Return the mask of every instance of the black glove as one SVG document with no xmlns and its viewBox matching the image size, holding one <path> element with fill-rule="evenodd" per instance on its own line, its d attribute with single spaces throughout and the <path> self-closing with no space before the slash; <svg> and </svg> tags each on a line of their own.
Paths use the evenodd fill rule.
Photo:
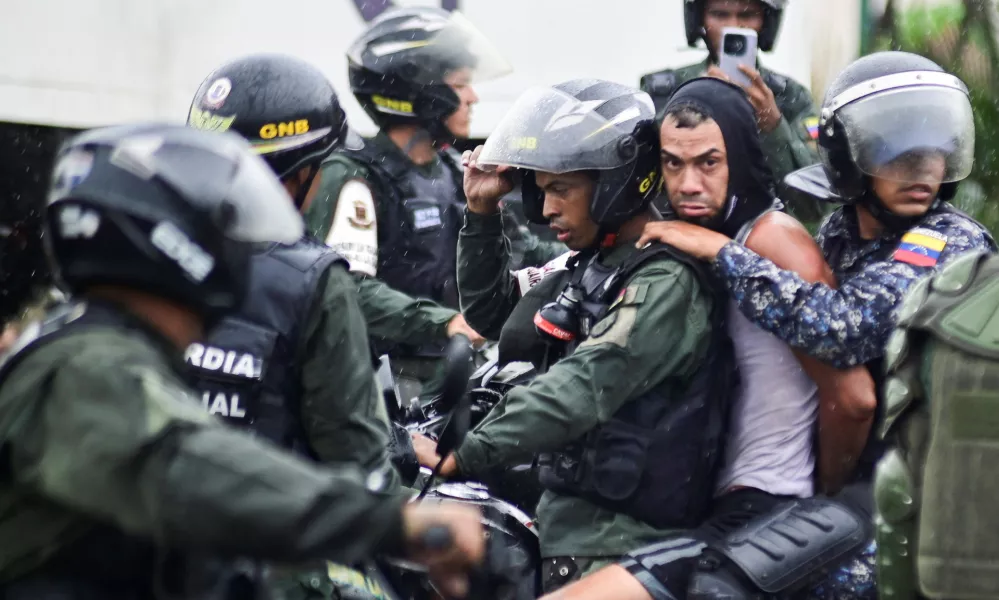
<svg viewBox="0 0 999 600">
<path fill-rule="evenodd" d="M 420 466 L 409 432 L 401 425 L 392 422 L 390 429 L 390 437 L 388 446 L 391 462 L 400 475 L 405 486 L 410 487 L 415 483 L 420 471 Z"/>
</svg>

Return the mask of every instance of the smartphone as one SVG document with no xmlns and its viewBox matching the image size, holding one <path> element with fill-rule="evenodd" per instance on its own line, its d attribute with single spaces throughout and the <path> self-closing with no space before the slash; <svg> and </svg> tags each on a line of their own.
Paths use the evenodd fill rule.
<svg viewBox="0 0 999 600">
<path fill-rule="evenodd" d="M 745 65 L 756 70 L 757 60 L 758 35 L 755 30 L 742 28 L 726 27 L 722 31 L 722 47 L 719 57 L 719 68 L 734 82 L 743 86 L 748 86 L 751 82 L 750 78 L 738 69 L 739 65 Z"/>
</svg>

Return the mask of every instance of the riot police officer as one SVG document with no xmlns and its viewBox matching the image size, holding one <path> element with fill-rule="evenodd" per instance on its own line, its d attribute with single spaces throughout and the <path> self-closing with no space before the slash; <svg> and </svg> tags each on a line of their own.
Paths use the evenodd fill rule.
<svg viewBox="0 0 999 600">
<path fill-rule="evenodd" d="M 654 109 L 647 93 L 601 80 L 583 79 L 528 91 L 516 102 L 483 147 L 468 157 L 465 185 L 469 203 L 459 245 L 459 284 L 466 317 L 490 336 L 499 336 L 500 362 L 533 361 L 544 372 L 529 384 L 512 389 L 466 440 L 442 471 L 469 474 L 534 453 L 541 453 L 541 480 L 546 490 L 537 509 L 546 591 L 550 591 L 629 551 L 634 545 L 661 539 L 665 531 L 698 523 L 711 495 L 724 419 L 720 416 L 730 383 L 731 354 L 722 350 L 723 328 L 714 328 L 722 303 L 713 302 L 710 283 L 690 258 L 658 245 L 638 252 L 633 245 L 642 226 L 659 215 L 649 206 L 661 183 Z M 522 184 L 526 214 L 535 222 L 548 222 L 563 243 L 577 252 L 563 268 L 550 270 L 540 281 L 520 282 L 511 272 L 497 202 L 517 180 Z M 424 442 L 417 440 L 425 464 L 435 462 Z M 671 461 L 659 460 L 661 456 L 688 457 Z"/>
<path fill-rule="evenodd" d="M 489 42 L 460 14 L 427 7 L 390 10 L 377 19 L 347 51 L 351 91 L 381 131 L 357 149 L 348 148 L 330 157 L 323 166 L 321 188 L 306 220 L 314 222 L 320 240 L 332 232 L 333 248 L 351 241 L 359 250 L 353 268 L 384 280 L 395 289 L 458 307 L 454 263 L 463 197 L 460 168 L 453 154 L 443 151 L 440 146 L 468 137 L 472 106 L 479 100 L 471 84 L 506 73 L 509 68 Z"/>
<path fill-rule="evenodd" d="M 451 308 L 459 308 L 455 276 L 455 251 L 461 222 L 460 211 L 464 203 L 459 158 L 449 144 L 468 137 L 472 107 L 478 100 L 472 84 L 505 74 L 510 68 L 492 45 L 461 14 L 425 7 L 387 10 L 349 47 L 347 58 L 350 87 L 357 100 L 381 130 L 362 144 L 334 153 L 324 162 L 318 192 L 305 214 L 310 232 L 349 258 L 353 272 L 382 280 L 394 289 L 419 298 L 427 298 Z M 399 385 L 427 397 L 436 391 L 443 346 L 435 343 L 396 344 L 383 341 L 375 345 L 379 354 L 390 354 Z M 552 257 L 543 245 L 511 221 L 511 232 L 528 254 L 542 252 L 541 257 L 528 257 L 542 263 Z"/>
<path fill-rule="evenodd" d="M 386 411 L 373 376 L 364 321 L 373 322 L 375 334 L 397 339 L 441 339 L 452 323 L 465 323 L 453 310 L 409 298 L 369 279 L 352 280 L 345 260 L 318 240 L 306 236 L 290 245 L 275 244 L 254 254 L 251 262 L 254 274 L 246 303 L 213 330 L 204 344 L 191 346 L 186 359 L 196 368 L 205 408 L 235 423 L 246 426 L 286 447 L 291 447 L 325 462 L 349 462 L 384 473 L 387 485 L 394 487 L 400 478 L 387 464 L 388 429 Z M 241 134 L 280 178 L 299 209 L 310 200 L 321 161 L 348 138 L 346 119 L 331 85 L 321 72 L 301 60 L 281 55 L 256 55 L 235 60 L 210 73 L 196 94 L 190 110 L 189 124 L 195 128 L 224 129 Z"/>
<path fill-rule="evenodd" d="M 71 140 L 59 155 L 49 196 L 44 237 L 53 271 L 73 299 L 23 334 L 15 351 L 0 368 L 0 544 L 0 596 L 14 600 L 42 598 L 137 600 L 150 597 L 223 598 L 236 573 L 224 557 L 236 555 L 285 562 L 319 559 L 357 560 L 377 551 L 411 551 L 435 568 L 469 565 L 462 552 L 482 556 L 479 515 L 452 508 L 444 511 L 404 506 L 406 499 L 382 492 L 358 467 L 320 468 L 220 424 L 204 412 L 185 381 L 182 350 L 241 303 L 249 286 L 251 256 L 255 243 L 293 243 L 301 236 L 302 222 L 266 165 L 237 136 L 208 134 L 177 126 L 139 125 L 90 131 Z M 457 544 L 445 555 L 421 551 L 417 540 L 433 524 L 448 526 Z"/>
<path fill-rule="evenodd" d="M 724 27 L 738 27 L 757 30 L 758 34 L 758 48 L 762 51 L 773 50 L 788 0 L 684 0 L 684 19 L 687 43 L 692 47 L 702 38 L 709 51 L 705 61 L 684 67 L 647 74 L 641 78 L 641 88 L 651 95 L 660 112 L 675 90 L 686 81 L 705 74 L 726 78 L 717 65 Z M 761 144 L 768 164 L 773 171 L 779 186 L 784 177 L 793 171 L 818 162 L 815 145 L 818 135 L 818 117 L 809 91 L 801 83 L 759 65 L 757 69 L 744 69 L 752 83 L 745 88 L 755 110 L 761 134 Z M 817 226 L 822 214 L 822 206 L 813 200 L 799 198 L 787 208 L 798 220 Z"/>
</svg>

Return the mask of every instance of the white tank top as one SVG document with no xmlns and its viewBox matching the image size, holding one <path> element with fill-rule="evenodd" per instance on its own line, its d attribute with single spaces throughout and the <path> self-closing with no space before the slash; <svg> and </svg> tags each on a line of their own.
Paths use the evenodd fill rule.
<svg viewBox="0 0 999 600">
<path fill-rule="evenodd" d="M 817 388 L 786 344 L 749 321 L 739 310 L 734 300 L 728 303 L 728 327 L 740 373 L 740 385 L 732 405 L 725 460 L 716 490 L 719 495 L 734 486 L 752 487 L 776 495 L 808 497 L 814 494 L 813 476 L 815 465 L 813 437 L 819 402 Z"/>
</svg>

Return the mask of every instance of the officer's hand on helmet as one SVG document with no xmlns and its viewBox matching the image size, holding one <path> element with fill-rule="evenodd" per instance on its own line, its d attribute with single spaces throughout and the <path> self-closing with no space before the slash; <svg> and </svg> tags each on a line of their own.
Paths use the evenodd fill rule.
<svg viewBox="0 0 999 600">
<path fill-rule="evenodd" d="M 759 128 L 762 133 L 768 133 L 774 130 L 779 124 L 782 117 L 782 113 L 777 105 L 774 93 L 767 85 L 758 71 L 745 65 L 739 65 L 739 69 L 751 80 L 750 86 L 741 86 L 746 90 L 748 97 L 756 112 Z M 716 65 L 711 65 L 707 71 L 707 75 L 731 82 L 733 81 Z"/>
<path fill-rule="evenodd" d="M 496 214 L 499 210 L 498 206 L 500 198 L 512 191 L 514 186 L 511 176 L 513 171 L 512 167 L 501 166 L 485 170 L 478 168 L 477 161 L 484 147 L 480 145 L 473 151 L 465 151 L 462 156 L 462 163 L 464 167 L 464 181 L 463 186 L 467 201 L 468 209 L 472 212 L 485 215 Z"/>
<path fill-rule="evenodd" d="M 659 221 L 646 224 L 635 247 L 641 248 L 651 242 L 660 242 L 668 244 L 701 260 L 708 261 L 714 260 L 722 248 L 731 240 L 725 235 L 697 225 L 681 221 Z"/>
<path fill-rule="evenodd" d="M 458 314 L 449 321 L 447 325 L 446 335 L 449 339 L 459 334 L 467 337 L 474 348 L 479 348 L 485 343 L 486 339 L 469 326 L 463 315 Z"/>
<path fill-rule="evenodd" d="M 437 442 L 419 433 L 412 432 L 410 435 L 415 453 L 421 466 L 432 469 L 436 468 L 441 458 L 437 452 Z M 446 478 L 457 474 L 457 465 L 453 456 L 449 456 L 441 468 L 440 475 Z"/>
<path fill-rule="evenodd" d="M 403 510 L 404 537 L 409 558 L 428 567 L 430 577 L 436 586 L 450 597 L 465 597 L 468 589 L 468 572 L 482 563 L 485 555 L 485 540 L 480 511 L 474 508 L 451 503 L 431 504 L 416 503 L 406 505 Z M 448 535 L 440 536 L 445 530 Z"/>
</svg>

